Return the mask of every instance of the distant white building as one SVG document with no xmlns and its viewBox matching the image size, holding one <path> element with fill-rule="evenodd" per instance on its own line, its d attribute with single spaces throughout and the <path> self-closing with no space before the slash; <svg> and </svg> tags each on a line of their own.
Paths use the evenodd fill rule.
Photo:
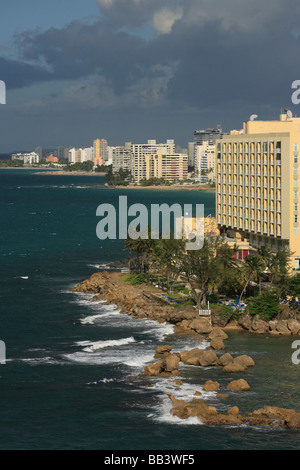
<svg viewBox="0 0 300 470">
<path fill-rule="evenodd" d="M 32 153 L 27 153 L 21 154 L 23 153 L 14 154 L 11 156 L 12 160 L 19 160 L 24 162 L 24 165 L 29 165 L 38 164 L 39 162 L 39 157 L 38 153 L 34 152 L 30 152 Z"/>
<path fill-rule="evenodd" d="M 195 145 L 195 171 L 198 175 L 199 179 L 201 183 L 215 182 L 216 178 L 216 145 L 210 145 L 209 141 L 205 141 L 200 145 Z"/>
<path fill-rule="evenodd" d="M 82 163 L 86 161 L 93 161 L 94 159 L 94 147 L 89 147 L 85 148 L 80 148 L 78 149 L 74 148 L 70 148 L 68 154 L 68 161 L 73 164 L 76 163 Z"/>
<path fill-rule="evenodd" d="M 86 161 L 94 161 L 94 147 L 89 147 L 85 148 L 81 148 L 80 151 L 81 151 L 80 158 L 81 163 L 85 162 Z"/>
</svg>

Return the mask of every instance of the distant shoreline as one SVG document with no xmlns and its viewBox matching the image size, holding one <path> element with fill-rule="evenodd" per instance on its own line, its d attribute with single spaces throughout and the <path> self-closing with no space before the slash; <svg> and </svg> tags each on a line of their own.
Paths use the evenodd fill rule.
<svg viewBox="0 0 300 470">
<path fill-rule="evenodd" d="M 61 175 L 65 176 L 67 175 L 80 176 L 84 175 L 85 176 L 104 176 L 107 174 L 103 172 L 86 172 L 82 171 L 71 172 L 58 169 L 56 170 L 52 168 L 50 169 L 45 168 L 27 167 L 0 167 L 0 171 L 1 169 L 8 170 L 27 170 L 36 171 L 35 175 L 36 174 L 43 175 L 43 174 L 52 175 Z"/>
<path fill-rule="evenodd" d="M 77 171 L 71 172 L 73 171 L 56 170 L 50 169 L 52 170 L 42 169 L 36 174 L 44 174 L 46 173 L 48 175 L 60 175 L 64 176 L 68 175 L 79 176 L 104 176 L 107 174 L 104 172 L 93 172 Z"/>
<path fill-rule="evenodd" d="M 130 189 L 163 190 L 177 190 L 198 191 L 215 192 L 215 188 L 208 185 L 203 185 L 196 184 L 192 185 L 188 185 L 158 186 L 136 186 L 132 185 L 126 186 L 125 185 L 119 186 L 108 186 L 100 185 L 101 188 L 126 190 Z M 74 172 L 70 172 L 62 170 L 29 168 L 17 167 L 16 168 L 10 167 L 0 167 L 0 169 L 11 170 L 37 170 L 35 174 L 42 175 L 51 175 L 74 176 L 104 176 L 107 174 L 103 172 L 84 172 L 78 171 Z"/>
<path fill-rule="evenodd" d="M 137 189 L 141 190 L 142 189 L 163 190 L 177 190 L 200 191 L 215 192 L 215 188 L 213 188 L 207 185 L 186 185 L 188 186 L 180 185 L 175 185 L 173 186 L 110 186 L 107 188 L 112 189 Z"/>
</svg>

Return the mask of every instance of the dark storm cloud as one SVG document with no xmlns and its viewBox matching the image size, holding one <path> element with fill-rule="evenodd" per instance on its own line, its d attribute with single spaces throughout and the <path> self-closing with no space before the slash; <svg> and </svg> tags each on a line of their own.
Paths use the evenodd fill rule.
<svg viewBox="0 0 300 470">
<path fill-rule="evenodd" d="M 20 45 L 24 60 L 34 63 L 20 81 L 25 86 L 30 80 L 30 72 L 36 71 L 35 80 L 47 80 L 51 75 L 55 80 L 78 79 L 99 73 L 110 84 L 115 95 L 120 96 L 145 79 L 164 77 L 166 81 L 165 98 L 171 102 L 199 107 L 230 103 L 278 103 L 289 98 L 289 84 L 299 77 L 298 68 L 300 51 L 299 42 L 292 34 L 292 30 L 298 26 L 299 8 L 293 0 L 265 0 L 263 5 L 257 0 L 249 2 L 238 0 L 188 0 L 184 1 L 152 0 L 97 0 L 106 17 L 91 26 L 75 22 L 62 29 L 52 28 L 42 33 L 22 35 Z M 139 36 L 118 30 L 120 26 L 142 26 L 147 20 L 157 32 L 156 37 L 148 41 Z M 42 71 L 45 63 L 51 72 Z"/>
<path fill-rule="evenodd" d="M 27 63 L 0 57 L 0 68 L 1 78 L 6 84 L 7 89 L 22 88 L 33 84 L 42 81 L 51 79 L 52 75 L 44 69 L 38 66 L 31 65 Z"/>
<path fill-rule="evenodd" d="M 46 61 L 56 79 L 76 79 L 88 76 L 95 73 L 99 73 L 111 82 L 115 93 L 119 94 L 125 91 L 128 86 L 147 75 L 156 75 L 157 71 L 151 69 L 156 63 L 155 59 L 146 55 L 146 41 L 139 37 L 123 32 L 114 32 L 101 21 L 91 26 L 74 22 L 64 29 L 59 30 L 52 28 L 44 33 L 35 36 L 29 35 L 23 35 L 21 43 L 24 59 L 36 61 Z"/>
</svg>

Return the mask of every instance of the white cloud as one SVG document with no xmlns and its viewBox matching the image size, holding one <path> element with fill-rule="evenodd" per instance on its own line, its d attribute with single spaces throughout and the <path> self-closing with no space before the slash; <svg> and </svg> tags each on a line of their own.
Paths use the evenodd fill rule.
<svg viewBox="0 0 300 470">
<path fill-rule="evenodd" d="M 183 8 L 178 8 L 174 10 L 170 8 L 166 7 L 155 12 L 153 16 L 152 25 L 159 33 L 163 34 L 167 34 L 171 32 L 173 26 L 176 21 L 181 19 L 183 15 Z"/>
</svg>

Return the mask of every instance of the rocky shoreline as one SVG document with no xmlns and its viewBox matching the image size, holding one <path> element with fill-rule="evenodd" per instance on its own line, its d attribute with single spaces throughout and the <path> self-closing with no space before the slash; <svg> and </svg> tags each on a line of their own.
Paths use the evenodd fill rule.
<svg viewBox="0 0 300 470">
<path fill-rule="evenodd" d="M 170 345 L 164 345 L 156 350 L 154 356 L 155 362 L 145 367 L 144 373 L 145 377 L 179 377 L 181 363 L 202 367 L 218 367 L 225 373 L 242 373 L 249 367 L 254 367 L 255 363 L 250 356 L 242 355 L 233 358 L 230 353 L 221 353 L 225 348 L 224 342 L 228 337 L 225 330 L 233 329 L 245 329 L 252 333 L 300 335 L 300 324 L 297 319 L 279 319 L 274 322 L 264 322 L 258 318 L 251 319 L 246 313 L 242 316 L 239 322 L 230 322 L 224 325 L 220 325 L 220 319 L 216 314 L 212 316 L 211 322 L 206 318 L 201 318 L 192 306 L 184 305 L 175 307 L 165 298 L 161 296 L 161 292 L 142 286 L 132 286 L 124 283 L 120 277 L 120 273 L 112 272 L 100 272 L 94 274 L 88 279 L 74 287 L 71 291 L 94 294 L 91 301 L 105 300 L 118 306 L 121 312 L 137 318 L 147 318 L 162 323 L 166 322 L 175 325 L 175 333 L 183 332 L 198 335 L 200 340 L 204 339 L 210 342 L 210 346 L 205 350 L 198 348 L 187 351 L 173 353 Z M 228 410 L 227 414 L 219 413 L 215 407 L 207 405 L 203 399 L 198 397 L 202 394 L 198 391 L 196 396 L 189 402 L 176 399 L 173 395 L 168 394 L 172 404 L 171 414 L 182 419 L 197 417 L 201 423 L 212 425 L 240 425 L 244 424 L 268 426 L 278 426 L 292 428 L 300 428 L 300 413 L 292 410 L 269 406 L 241 415 L 238 407 L 234 406 Z M 239 377 L 226 385 L 228 389 L 242 392 L 250 389 L 250 385 L 243 379 Z M 203 386 L 203 390 L 219 392 L 219 383 L 208 380 Z M 218 395 L 226 398 L 226 393 Z"/>
</svg>

